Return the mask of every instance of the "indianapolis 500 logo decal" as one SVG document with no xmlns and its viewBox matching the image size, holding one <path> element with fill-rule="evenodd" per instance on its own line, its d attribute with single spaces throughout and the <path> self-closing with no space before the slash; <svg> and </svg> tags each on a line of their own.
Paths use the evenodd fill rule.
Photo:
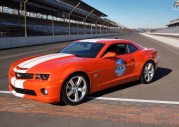
<svg viewBox="0 0 179 127">
<path fill-rule="evenodd" d="M 124 73 L 126 69 L 126 67 L 125 63 L 122 59 L 118 59 L 116 62 L 116 68 L 115 72 L 117 76 L 122 76 Z"/>
</svg>

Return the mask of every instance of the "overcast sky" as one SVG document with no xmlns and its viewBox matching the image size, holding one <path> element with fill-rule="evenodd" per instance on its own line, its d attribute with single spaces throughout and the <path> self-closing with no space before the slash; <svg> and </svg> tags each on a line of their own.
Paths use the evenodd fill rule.
<svg viewBox="0 0 179 127">
<path fill-rule="evenodd" d="M 179 7 L 174 7 L 174 3 L 178 0 L 82 0 L 85 2 L 95 8 L 99 10 L 108 15 L 109 18 L 121 24 L 130 28 L 155 28 L 166 27 L 166 26 L 169 22 L 170 21 L 179 18 Z"/>
</svg>

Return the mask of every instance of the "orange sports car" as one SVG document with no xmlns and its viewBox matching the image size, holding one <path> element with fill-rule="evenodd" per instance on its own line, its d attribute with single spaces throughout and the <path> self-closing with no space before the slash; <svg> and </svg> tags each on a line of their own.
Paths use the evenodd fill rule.
<svg viewBox="0 0 179 127">
<path fill-rule="evenodd" d="M 59 51 L 54 54 L 45 55 L 41 56 L 34 56 L 22 59 L 15 62 L 11 65 L 9 72 L 9 88 L 15 96 L 25 98 L 31 99 L 48 103 L 53 103 L 62 102 L 71 105 L 75 105 L 81 103 L 86 97 L 90 93 L 92 93 L 111 87 L 129 82 L 140 80 L 141 82 L 146 84 L 151 82 L 153 78 L 158 64 L 159 56 L 156 49 L 152 48 L 146 48 L 134 42 L 128 40 L 116 39 L 90 39 L 84 40 L 76 41 Z"/>
</svg>

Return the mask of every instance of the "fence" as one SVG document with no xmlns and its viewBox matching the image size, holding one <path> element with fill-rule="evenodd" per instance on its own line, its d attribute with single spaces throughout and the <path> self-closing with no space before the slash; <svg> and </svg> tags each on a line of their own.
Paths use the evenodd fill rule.
<svg viewBox="0 0 179 127">
<path fill-rule="evenodd" d="M 160 28 L 162 29 L 151 30 L 152 33 L 179 33 L 179 26 L 172 26 L 174 27 Z"/>
<path fill-rule="evenodd" d="M 0 37 L 17 37 L 26 36 L 25 34 L 25 30 L 27 34 L 27 36 L 47 36 L 53 35 L 51 36 L 58 35 L 68 35 L 69 33 L 68 19 L 66 18 L 59 18 L 48 15 L 38 14 L 40 13 L 27 12 L 26 21 L 24 19 L 24 13 L 26 13 L 22 10 L 13 9 L 5 7 L 0 6 Z M 116 27 L 111 27 L 103 25 L 98 24 L 98 25 L 92 23 L 88 23 L 84 24 L 84 22 L 77 21 L 71 20 L 70 31 L 71 35 L 91 34 L 106 34 L 117 33 L 121 31 L 123 31 L 122 30 Z M 26 28 L 25 25 L 25 23 L 26 24 Z"/>
</svg>

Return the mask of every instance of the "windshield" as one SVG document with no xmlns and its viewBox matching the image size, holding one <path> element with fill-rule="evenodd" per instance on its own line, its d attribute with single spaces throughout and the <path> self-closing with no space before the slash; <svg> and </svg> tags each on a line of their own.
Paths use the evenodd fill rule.
<svg viewBox="0 0 179 127">
<path fill-rule="evenodd" d="M 84 57 L 91 58 L 95 58 L 102 48 L 103 48 L 104 44 L 100 43 L 84 42 L 75 42 L 71 44 L 66 47 L 60 51 L 60 53 L 64 53 L 73 54 L 77 56 L 78 57 Z"/>
</svg>

